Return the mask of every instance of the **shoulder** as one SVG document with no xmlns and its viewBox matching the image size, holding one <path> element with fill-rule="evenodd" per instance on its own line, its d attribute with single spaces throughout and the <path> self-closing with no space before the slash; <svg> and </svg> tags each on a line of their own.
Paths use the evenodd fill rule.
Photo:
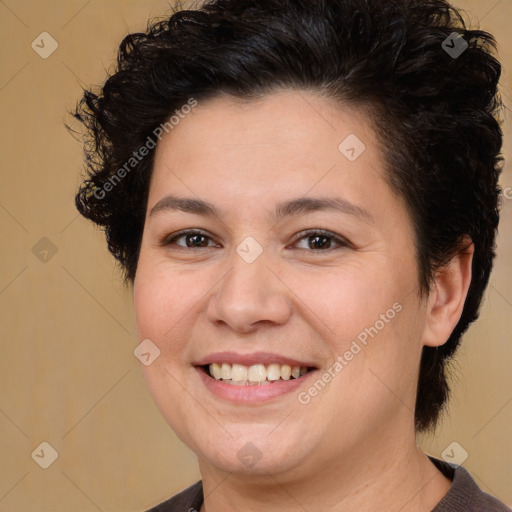
<svg viewBox="0 0 512 512">
<path fill-rule="evenodd" d="M 145 512 L 199 512 L 200 509 L 203 502 L 203 494 L 202 481 L 199 481 L 167 500 L 161 503 Z"/>
<path fill-rule="evenodd" d="M 495 498 L 481 490 L 466 469 L 461 466 L 454 467 L 447 463 L 430 457 L 433 463 L 448 477 L 453 481 L 452 485 L 449 491 L 431 512 L 509 512 L 512 510 L 506 506 Z"/>
</svg>

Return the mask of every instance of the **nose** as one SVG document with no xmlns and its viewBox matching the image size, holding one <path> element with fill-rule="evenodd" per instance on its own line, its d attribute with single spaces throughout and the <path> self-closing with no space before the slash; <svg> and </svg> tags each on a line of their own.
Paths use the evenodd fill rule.
<svg viewBox="0 0 512 512">
<path fill-rule="evenodd" d="M 238 254 L 234 254 L 232 267 L 216 288 L 216 292 L 211 296 L 207 310 L 208 320 L 214 323 L 224 323 L 234 330 L 241 333 L 249 333 L 264 324 L 282 325 L 286 323 L 291 315 L 291 299 L 287 293 L 287 289 L 276 275 L 276 270 L 269 265 L 263 254 L 252 263 L 245 262 Z"/>
</svg>

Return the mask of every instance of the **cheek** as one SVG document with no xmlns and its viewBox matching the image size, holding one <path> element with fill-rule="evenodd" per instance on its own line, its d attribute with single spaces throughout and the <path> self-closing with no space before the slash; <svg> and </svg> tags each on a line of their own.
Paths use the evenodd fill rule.
<svg viewBox="0 0 512 512">
<path fill-rule="evenodd" d="M 401 278 L 384 270 L 386 266 L 379 264 L 372 265 L 344 265 L 329 273 L 293 273 L 283 277 L 299 299 L 298 304 L 302 302 L 305 307 L 301 306 L 304 312 L 310 311 L 317 324 L 323 326 L 326 338 L 332 340 L 338 350 L 346 350 L 346 344 L 358 337 L 364 341 L 366 332 L 376 324 L 379 332 L 397 317 L 396 304 L 403 301 L 403 287 L 400 282 Z M 380 318 L 384 314 L 384 321 Z"/>
<path fill-rule="evenodd" d="M 389 390 L 402 390 L 407 397 L 416 381 L 417 364 L 421 353 L 421 334 L 424 321 L 417 291 L 414 265 L 410 262 L 399 267 L 379 262 L 371 270 L 369 266 L 338 269 L 329 276 L 314 275 L 307 278 L 296 276 L 291 287 L 308 307 L 302 310 L 316 313 L 310 317 L 315 319 L 333 361 L 342 356 L 343 370 L 338 365 L 334 387 L 345 394 L 349 392 L 357 395 L 356 403 L 387 403 L 387 399 L 394 400 L 393 395 Z"/>
<path fill-rule="evenodd" d="M 160 349 L 160 356 L 149 366 L 140 365 L 150 393 L 156 405 L 167 422 L 178 434 L 182 440 L 186 440 L 186 431 L 180 418 L 185 418 L 188 405 L 187 395 L 183 391 L 184 378 L 182 373 L 183 367 L 182 363 L 192 327 L 187 313 L 190 309 L 190 302 L 182 291 L 188 289 L 178 276 L 161 276 L 154 265 L 145 265 L 141 258 L 134 286 L 133 295 L 136 324 L 139 342 L 148 338 Z"/>
<path fill-rule="evenodd" d="M 143 260 L 139 265 L 135 282 L 133 295 L 135 315 L 138 337 L 139 341 L 148 338 L 159 347 L 163 356 L 170 352 L 174 355 L 182 350 L 181 340 L 186 339 L 185 332 L 187 328 L 187 315 L 200 296 L 200 291 L 187 293 L 190 288 L 190 282 L 185 278 L 168 273 L 163 275 L 150 265 L 145 266 Z M 174 356 L 170 361 L 175 360 Z"/>
</svg>

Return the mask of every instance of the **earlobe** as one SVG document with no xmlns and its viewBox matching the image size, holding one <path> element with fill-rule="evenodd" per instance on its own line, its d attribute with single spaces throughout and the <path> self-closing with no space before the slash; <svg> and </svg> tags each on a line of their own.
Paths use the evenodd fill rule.
<svg viewBox="0 0 512 512">
<path fill-rule="evenodd" d="M 447 341 L 461 316 L 471 281 L 472 273 L 472 263 L 474 251 L 474 243 L 466 236 L 462 250 L 454 256 L 447 265 L 438 270 L 429 294 L 426 312 L 427 316 L 423 340 L 424 345 L 432 347 L 441 346 Z"/>
</svg>

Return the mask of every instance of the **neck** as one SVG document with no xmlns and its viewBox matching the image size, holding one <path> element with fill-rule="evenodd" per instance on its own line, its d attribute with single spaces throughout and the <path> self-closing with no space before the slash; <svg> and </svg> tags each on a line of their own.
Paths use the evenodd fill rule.
<svg viewBox="0 0 512 512">
<path fill-rule="evenodd" d="M 202 476 L 205 501 L 201 512 L 259 511 L 263 508 L 267 512 L 306 510 L 314 510 L 318 512 L 344 512 L 359 510 L 370 512 L 386 510 L 406 510 L 410 512 L 430 512 L 448 491 L 451 483 L 416 446 L 415 436 L 406 441 L 398 439 L 393 443 L 389 443 L 389 436 L 384 436 L 371 446 L 367 444 L 342 456 L 338 454 L 330 460 L 311 461 L 284 473 L 273 474 L 269 471 L 262 474 L 237 474 L 224 472 L 204 460 L 200 460 L 200 468 Z"/>
</svg>

